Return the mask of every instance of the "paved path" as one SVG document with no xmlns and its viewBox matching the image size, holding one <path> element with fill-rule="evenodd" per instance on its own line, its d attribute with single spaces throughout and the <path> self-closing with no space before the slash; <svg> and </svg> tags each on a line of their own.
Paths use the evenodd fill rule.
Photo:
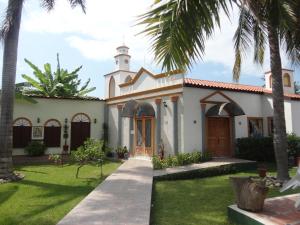
<svg viewBox="0 0 300 225">
<path fill-rule="evenodd" d="M 231 158 L 215 158 L 211 161 L 198 164 L 192 164 L 190 165 L 177 167 L 164 169 L 162 170 L 155 170 L 154 173 L 154 177 L 164 176 L 165 175 L 178 173 L 190 171 L 197 170 L 204 168 L 214 167 L 232 164 L 247 163 L 256 163 L 253 161 L 245 160 L 241 159 Z"/>
<path fill-rule="evenodd" d="M 57 225 L 148 225 L 150 220 L 151 199 L 153 175 L 152 165 L 150 160 L 144 160 L 130 159 L 120 166 L 116 172 L 112 174 L 104 181 L 61 220 Z"/>
</svg>

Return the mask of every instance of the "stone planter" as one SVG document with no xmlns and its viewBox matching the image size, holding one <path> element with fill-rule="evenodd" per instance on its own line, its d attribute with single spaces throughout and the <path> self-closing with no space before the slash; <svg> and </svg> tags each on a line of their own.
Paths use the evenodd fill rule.
<svg viewBox="0 0 300 225">
<path fill-rule="evenodd" d="M 263 210 L 264 202 L 268 192 L 268 189 L 263 181 L 259 180 L 256 181 L 248 177 L 230 177 L 231 183 L 232 183 L 236 198 L 236 200 L 238 208 L 249 211 L 254 212 L 259 212 Z"/>
</svg>

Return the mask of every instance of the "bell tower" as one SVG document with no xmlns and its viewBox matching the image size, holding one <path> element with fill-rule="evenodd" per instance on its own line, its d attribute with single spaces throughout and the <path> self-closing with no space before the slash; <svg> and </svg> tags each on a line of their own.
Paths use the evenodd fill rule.
<svg viewBox="0 0 300 225">
<path fill-rule="evenodd" d="M 116 70 L 117 71 L 119 70 L 130 71 L 130 60 L 131 56 L 128 53 L 129 47 L 123 45 L 116 48 L 117 52 L 117 53 L 114 58 L 115 58 Z"/>
<path fill-rule="evenodd" d="M 284 93 L 293 94 L 295 93 L 294 78 L 294 72 L 293 70 L 285 69 L 283 67 L 282 72 L 282 78 Z M 272 76 L 271 71 L 269 71 L 265 73 L 265 88 L 269 90 L 272 90 Z"/>
</svg>

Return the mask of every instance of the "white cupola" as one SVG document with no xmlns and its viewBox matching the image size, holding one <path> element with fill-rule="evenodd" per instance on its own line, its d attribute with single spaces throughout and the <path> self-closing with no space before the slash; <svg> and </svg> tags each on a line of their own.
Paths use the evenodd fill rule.
<svg viewBox="0 0 300 225">
<path fill-rule="evenodd" d="M 116 69 L 117 71 L 119 70 L 130 71 L 130 60 L 131 56 L 128 53 L 129 47 L 123 45 L 118 47 L 117 48 L 117 53 L 114 58 L 115 58 Z"/>
<path fill-rule="evenodd" d="M 294 71 L 292 70 L 286 69 L 282 69 L 282 80 L 283 84 L 284 92 L 289 94 L 293 94 L 295 93 L 294 80 Z M 271 71 L 269 71 L 265 73 L 265 88 L 269 90 L 272 90 L 272 75 Z"/>
</svg>

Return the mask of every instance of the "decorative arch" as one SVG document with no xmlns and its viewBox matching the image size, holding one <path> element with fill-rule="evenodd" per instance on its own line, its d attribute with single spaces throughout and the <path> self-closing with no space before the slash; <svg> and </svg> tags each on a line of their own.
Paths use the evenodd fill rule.
<svg viewBox="0 0 300 225">
<path fill-rule="evenodd" d="M 271 89 L 273 84 L 273 79 L 271 74 L 269 77 L 269 83 Z"/>
<path fill-rule="evenodd" d="M 286 72 L 283 76 L 283 81 L 284 87 L 291 87 L 291 82 L 290 75 L 287 73 Z"/>
<path fill-rule="evenodd" d="M 45 127 L 61 127 L 61 123 L 56 119 L 48 119 L 44 124 Z"/>
<path fill-rule="evenodd" d="M 220 116 L 223 110 L 227 112 L 230 116 L 236 116 L 245 115 L 245 113 L 241 107 L 236 103 L 232 102 L 227 103 L 217 104 L 213 106 L 206 112 L 206 116 Z"/>
<path fill-rule="evenodd" d="M 72 118 L 71 122 L 83 122 L 90 123 L 91 121 L 90 117 L 86 114 L 84 113 L 79 113 L 75 114 Z"/>
<path fill-rule="evenodd" d="M 114 97 L 115 97 L 115 91 L 116 85 L 114 77 L 113 76 L 110 78 L 109 85 L 109 98 Z"/>
<path fill-rule="evenodd" d="M 144 102 L 138 102 L 135 100 L 129 100 L 123 107 L 121 116 L 124 117 L 134 117 L 138 118 L 145 117 L 155 117 L 155 111 L 153 107 L 150 103 Z"/>
<path fill-rule="evenodd" d="M 132 78 L 129 74 L 125 79 L 125 83 L 127 83 L 131 81 L 132 79 Z"/>
<path fill-rule="evenodd" d="M 22 126 L 31 127 L 32 125 L 31 121 L 27 118 L 23 117 L 18 117 L 20 118 L 16 118 L 13 122 L 13 126 Z"/>
</svg>

